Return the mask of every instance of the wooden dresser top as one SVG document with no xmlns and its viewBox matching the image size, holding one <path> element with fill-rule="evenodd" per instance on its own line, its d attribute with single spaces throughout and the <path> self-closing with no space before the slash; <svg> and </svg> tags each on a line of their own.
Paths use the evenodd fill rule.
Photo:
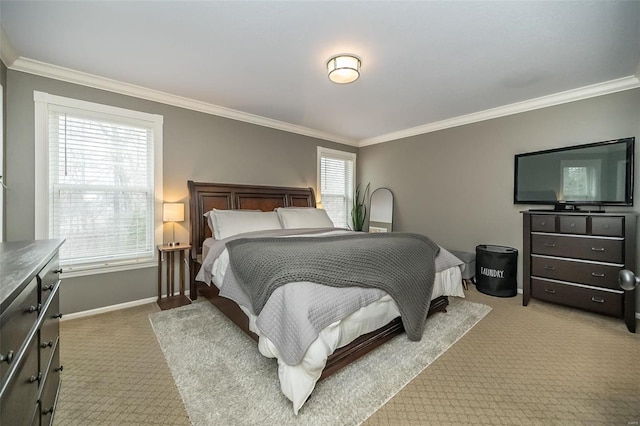
<svg viewBox="0 0 640 426">
<path fill-rule="evenodd" d="M 0 243 L 0 312 L 3 312 L 21 291 L 25 287 L 56 253 L 59 248 L 63 243 L 64 239 L 52 239 L 50 240 L 40 240 L 9 242 L 4 242 Z"/>
</svg>

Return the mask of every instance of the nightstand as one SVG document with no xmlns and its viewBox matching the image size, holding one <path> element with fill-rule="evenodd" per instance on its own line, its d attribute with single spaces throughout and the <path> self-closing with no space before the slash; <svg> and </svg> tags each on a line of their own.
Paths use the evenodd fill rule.
<svg viewBox="0 0 640 426">
<path fill-rule="evenodd" d="M 185 295 L 185 255 L 192 247 L 188 244 L 183 244 L 172 246 L 166 245 L 157 245 L 158 253 L 158 297 L 157 302 L 160 308 L 164 310 L 186 305 L 191 303 L 190 299 Z M 177 251 L 180 254 L 179 259 L 179 294 L 175 295 L 175 255 Z M 163 263 L 166 257 L 166 294 L 163 298 L 162 287 Z"/>
</svg>

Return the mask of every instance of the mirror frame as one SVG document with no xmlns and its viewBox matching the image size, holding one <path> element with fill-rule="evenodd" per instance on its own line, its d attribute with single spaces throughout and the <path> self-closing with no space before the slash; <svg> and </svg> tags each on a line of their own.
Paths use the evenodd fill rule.
<svg viewBox="0 0 640 426">
<path fill-rule="evenodd" d="M 389 188 L 381 187 L 374 190 L 371 194 L 369 201 L 369 223 L 368 232 L 392 232 L 393 222 L 394 198 L 393 192 Z M 372 210 L 373 205 L 372 201 L 376 192 L 380 191 L 380 195 L 383 191 L 387 191 L 389 194 L 391 202 L 390 211 L 390 222 L 371 221 L 373 211 Z"/>
</svg>

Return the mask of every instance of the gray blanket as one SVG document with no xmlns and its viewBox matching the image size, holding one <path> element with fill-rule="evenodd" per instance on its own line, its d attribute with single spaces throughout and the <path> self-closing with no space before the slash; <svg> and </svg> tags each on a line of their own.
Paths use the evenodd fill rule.
<svg viewBox="0 0 640 426">
<path fill-rule="evenodd" d="M 367 234 L 363 233 L 358 235 L 325 237 L 311 240 L 305 237 L 277 238 L 241 238 L 227 243 L 230 265 L 236 279 L 249 296 L 254 313 L 259 314 L 272 293 L 279 287 L 290 282 L 315 282 L 334 287 L 369 287 L 386 291 L 397 303 L 408 338 L 419 341 L 422 335 L 431 297 L 435 275 L 435 258 L 440 248 L 425 235 L 398 233 L 381 233 Z"/>
</svg>

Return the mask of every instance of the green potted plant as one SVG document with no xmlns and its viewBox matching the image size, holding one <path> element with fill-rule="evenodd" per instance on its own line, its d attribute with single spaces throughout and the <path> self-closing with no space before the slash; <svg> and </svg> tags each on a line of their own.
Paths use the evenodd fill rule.
<svg viewBox="0 0 640 426">
<path fill-rule="evenodd" d="M 361 196 L 360 185 L 358 184 L 355 190 L 353 201 L 353 206 L 351 214 L 353 227 L 353 231 L 362 231 L 365 221 L 367 212 L 366 205 L 366 199 L 368 195 L 369 191 L 370 183 L 368 183 L 362 193 L 362 198 Z"/>
</svg>

